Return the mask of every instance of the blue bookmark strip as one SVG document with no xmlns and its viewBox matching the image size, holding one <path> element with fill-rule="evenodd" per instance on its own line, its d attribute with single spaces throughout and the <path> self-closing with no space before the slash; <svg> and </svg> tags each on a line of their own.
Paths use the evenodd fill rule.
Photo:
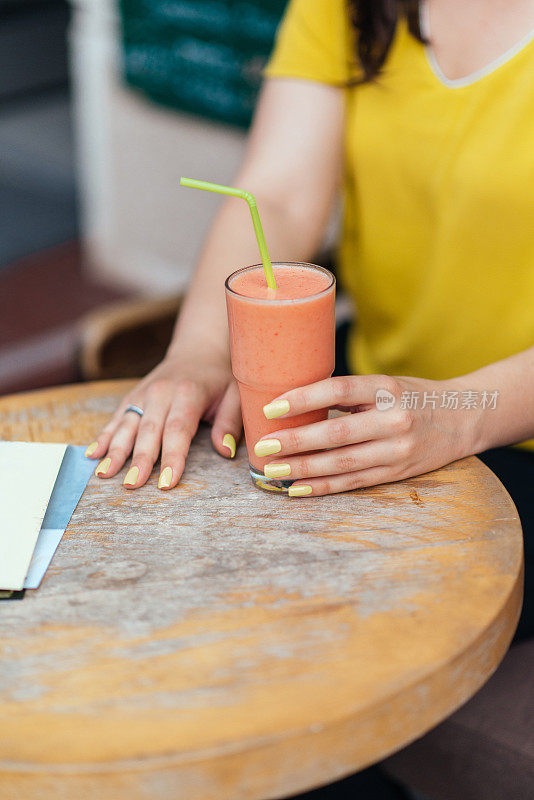
<svg viewBox="0 0 534 800">
<path fill-rule="evenodd" d="M 69 445 L 66 450 L 50 499 L 43 521 L 32 559 L 24 585 L 25 588 L 37 588 L 41 581 L 51 561 L 63 534 L 93 472 L 95 467 L 95 462 L 84 456 L 85 447 Z"/>
</svg>

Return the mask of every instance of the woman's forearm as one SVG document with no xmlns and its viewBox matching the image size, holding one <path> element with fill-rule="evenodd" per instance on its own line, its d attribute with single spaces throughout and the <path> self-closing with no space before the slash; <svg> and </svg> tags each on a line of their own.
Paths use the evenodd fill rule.
<svg viewBox="0 0 534 800">
<path fill-rule="evenodd" d="M 236 185 L 255 194 L 272 261 L 309 260 L 319 246 L 339 184 L 343 151 L 344 95 L 341 89 L 300 80 L 268 80 L 263 87 L 248 142 L 247 151 Z M 181 352 L 222 354 L 228 358 L 227 331 L 224 285 L 225 278 L 238 268 L 259 262 L 260 258 L 248 207 L 242 200 L 229 198 L 222 205 L 204 245 L 187 297 L 184 301 L 169 353 Z"/>
<path fill-rule="evenodd" d="M 469 412 L 473 414 L 473 452 L 481 452 L 487 449 L 511 444 L 534 438 L 534 346 L 510 357 L 488 365 L 459 379 L 465 392 L 475 392 L 478 399 L 485 397 L 486 401 L 478 403 L 477 408 Z"/>
</svg>

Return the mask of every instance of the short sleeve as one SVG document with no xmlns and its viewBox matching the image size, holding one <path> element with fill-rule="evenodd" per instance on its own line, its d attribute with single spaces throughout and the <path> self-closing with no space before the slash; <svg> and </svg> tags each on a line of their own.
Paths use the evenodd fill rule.
<svg viewBox="0 0 534 800">
<path fill-rule="evenodd" d="M 284 16 L 278 30 L 274 50 L 264 72 L 265 77 L 287 77 L 302 78 L 344 87 L 357 73 L 355 51 L 355 39 L 349 17 L 346 0 L 290 0 Z"/>
</svg>

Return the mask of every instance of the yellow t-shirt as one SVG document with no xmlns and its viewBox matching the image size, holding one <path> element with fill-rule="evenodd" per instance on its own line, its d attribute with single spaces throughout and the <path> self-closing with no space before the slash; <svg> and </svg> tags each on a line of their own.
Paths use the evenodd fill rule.
<svg viewBox="0 0 534 800">
<path fill-rule="evenodd" d="M 345 212 L 339 262 L 343 286 L 354 296 L 359 318 L 349 340 L 349 362 L 353 371 L 443 379 L 459 376 L 534 345 L 534 39 L 527 40 L 490 68 L 465 81 L 447 81 L 439 73 L 425 47 L 409 34 L 405 21 L 400 23 L 382 75 L 375 82 L 346 88 Z M 269 77 L 297 77 L 345 87 L 355 69 L 354 39 L 344 0 L 292 0 L 280 28 L 275 49 L 265 74 Z"/>
</svg>

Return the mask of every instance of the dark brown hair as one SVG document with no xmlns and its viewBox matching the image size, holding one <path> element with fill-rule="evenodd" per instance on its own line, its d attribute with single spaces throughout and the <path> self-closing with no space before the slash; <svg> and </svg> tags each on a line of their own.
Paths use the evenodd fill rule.
<svg viewBox="0 0 534 800">
<path fill-rule="evenodd" d="M 348 0 L 348 5 L 351 21 L 357 31 L 357 53 L 363 72 L 362 81 L 370 81 L 378 75 L 386 60 L 395 32 L 399 17 L 404 16 L 407 20 L 410 32 L 421 42 L 425 41 L 420 27 L 419 8 L 420 4 L 419 0 Z"/>
</svg>

